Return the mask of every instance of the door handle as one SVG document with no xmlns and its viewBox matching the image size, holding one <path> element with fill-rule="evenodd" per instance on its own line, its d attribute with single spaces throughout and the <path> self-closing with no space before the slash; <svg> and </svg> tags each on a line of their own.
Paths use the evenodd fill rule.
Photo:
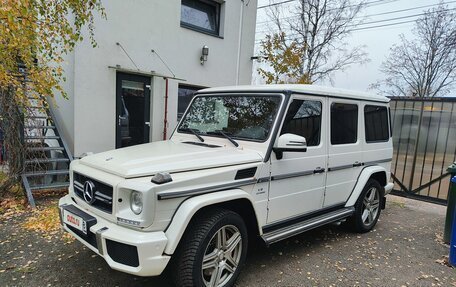
<svg viewBox="0 0 456 287">
<path fill-rule="evenodd" d="M 146 125 L 150 127 L 150 122 L 145 122 L 145 126 Z"/>
<path fill-rule="evenodd" d="M 356 161 L 353 165 L 353 167 L 358 167 L 362 166 L 362 163 L 357 161 L 357 163 Z"/>
<path fill-rule="evenodd" d="M 319 168 L 317 168 L 312 172 L 315 174 L 324 173 L 325 171 L 325 169 L 323 168 L 317 167 Z"/>
</svg>

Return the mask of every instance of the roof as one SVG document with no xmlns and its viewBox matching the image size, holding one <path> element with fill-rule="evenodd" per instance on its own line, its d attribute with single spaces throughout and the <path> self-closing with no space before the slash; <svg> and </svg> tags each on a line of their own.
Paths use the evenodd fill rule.
<svg viewBox="0 0 456 287">
<path fill-rule="evenodd" d="M 198 91 L 198 93 L 205 93 L 238 92 L 253 92 L 276 93 L 281 93 L 290 92 L 315 95 L 327 96 L 339 98 L 347 98 L 361 100 L 365 100 L 383 102 L 390 102 L 389 98 L 382 96 L 359 91 L 355 91 L 330 87 L 301 84 L 279 84 L 275 85 L 245 85 L 209 88 Z"/>
</svg>

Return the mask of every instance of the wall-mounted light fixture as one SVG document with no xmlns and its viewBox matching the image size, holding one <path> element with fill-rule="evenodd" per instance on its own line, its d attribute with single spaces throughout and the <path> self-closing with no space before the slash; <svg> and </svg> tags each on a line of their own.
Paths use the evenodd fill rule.
<svg viewBox="0 0 456 287">
<path fill-rule="evenodd" d="M 204 45 L 202 48 L 202 50 L 200 60 L 201 65 L 204 65 L 204 62 L 207 61 L 208 53 L 209 55 L 209 50 L 208 46 Z"/>
</svg>

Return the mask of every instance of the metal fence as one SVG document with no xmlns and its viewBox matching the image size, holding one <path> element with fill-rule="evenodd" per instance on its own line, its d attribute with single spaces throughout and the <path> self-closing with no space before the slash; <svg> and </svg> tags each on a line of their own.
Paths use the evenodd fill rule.
<svg viewBox="0 0 456 287">
<path fill-rule="evenodd" d="M 446 204 L 449 190 L 449 175 L 446 171 L 447 167 L 456 160 L 456 98 L 413 98 L 393 97 L 390 102 L 393 131 L 393 140 L 394 152 L 391 170 L 393 179 L 395 183 L 393 193 L 405 196 L 442 204 Z"/>
</svg>

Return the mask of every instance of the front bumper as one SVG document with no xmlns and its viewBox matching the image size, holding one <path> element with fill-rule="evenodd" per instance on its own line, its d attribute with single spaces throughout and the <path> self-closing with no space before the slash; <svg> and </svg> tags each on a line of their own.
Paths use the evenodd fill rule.
<svg viewBox="0 0 456 287">
<path fill-rule="evenodd" d="M 117 225 L 78 207 L 71 199 L 72 198 L 68 195 L 60 199 L 59 204 L 59 210 L 61 215 L 63 208 L 70 208 L 76 211 L 95 219 L 87 223 L 87 235 L 61 222 L 63 229 L 68 232 L 93 251 L 102 256 L 111 268 L 120 271 L 140 276 L 155 276 L 161 274 L 170 260 L 170 256 L 163 254 L 166 245 L 168 240 L 163 232 L 145 232 L 137 231 Z"/>
</svg>

